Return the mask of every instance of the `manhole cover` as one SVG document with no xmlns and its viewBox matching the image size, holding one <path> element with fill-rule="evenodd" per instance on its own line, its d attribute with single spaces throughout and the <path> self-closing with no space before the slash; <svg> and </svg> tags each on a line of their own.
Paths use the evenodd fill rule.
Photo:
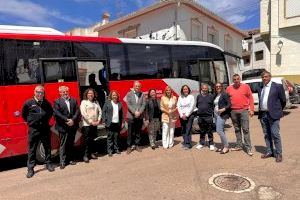
<svg viewBox="0 0 300 200">
<path fill-rule="evenodd" d="M 250 191 L 254 189 L 255 185 L 255 184 L 252 180 L 247 177 L 244 177 L 240 175 L 231 173 L 223 173 L 219 174 L 216 174 L 209 178 L 209 184 L 218 189 L 223 191 L 228 192 L 240 193 Z"/>
</svg>

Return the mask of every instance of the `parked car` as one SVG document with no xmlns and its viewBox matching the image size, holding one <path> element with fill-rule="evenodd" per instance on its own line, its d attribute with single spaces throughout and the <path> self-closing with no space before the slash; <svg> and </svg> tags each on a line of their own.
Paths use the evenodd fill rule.
<svg viewBox="0 0 300 200">
<path fill-rule="evenodd" d="M 289 96 L 290 94 L 290 99 L 291 103 L 295 104 L 299 104 L 300 102 L 300 96 L 298 92 L 298 90 L 295 85 L 291 82 L 287 80 L 286 81 L 288 86 Z"/>
<path fill-rule="evenodd" d="M 254 101 L 254 111 L 257 112 L 258 112 L 259 108 L 259 101 L 258 92 L 258 88 L 262 86 L 262 84 L 263 84 L 261 79 L 253 79 L 249 80 L 246 80 L 241 82 L 248 84 L 250 87 L 253 95 Z M 282 77 L 275 77 L 271 78 L 271 81 L 281 84 L 282 84 L 285 91 L 286 99 L 287 100 L 286 107 L 284 107 L 288 109 L 292 107 L 292 102 L 291 104 L 289 93 L 287 84 L 286 80 Z"/>
</svg>

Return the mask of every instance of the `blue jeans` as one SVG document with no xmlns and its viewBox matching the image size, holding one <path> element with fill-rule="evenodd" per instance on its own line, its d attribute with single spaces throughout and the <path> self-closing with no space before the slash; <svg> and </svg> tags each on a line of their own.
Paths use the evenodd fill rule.
<svg viewBox="0 0 300 200">
<path fill-rule="evenodd" d="M 216 132 L 219 134 L 221 141 L 223 145 L 223 147 L 224 147 L 228 148 L 229 144 L 228 143 L 227 138 L 225 134 L 224 128 L 226 119 L 221 118 L 216 112 L 215 114 L 216 128 Z"/>
<path fill-rule="evenodd" d="M 266 143 L 267 151 L 266 153 L 270 154 L 274 153 L 273 145 L 273 141 L 276 149 L 276 155 L 281 154 L 282 154 L 282 148 L 280 132 L 280 128 L 279 123 L 280 123 L 280 119 L 275 120 L 271 118 L 268 112 L 263 112 L 262 116 L 260 120 L 264 135 L 265 143 Z"/>
<path fill-rule="evenodd" d="M 183 141 L 184 139 L 183 144 L 183 145 L 189 148 L 192 148 L 192 139 L 191 132 L 194 119 L 194 115 L 192 114 L 186 119 L 188 120 L 183 120 L 181 117 L 180 120 L 182 129 Z"/>
</svg>

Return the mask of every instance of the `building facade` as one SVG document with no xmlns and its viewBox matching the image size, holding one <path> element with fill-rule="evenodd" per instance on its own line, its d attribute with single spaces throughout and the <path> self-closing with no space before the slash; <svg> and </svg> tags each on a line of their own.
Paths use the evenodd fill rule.
<svg viewBox="0 0 300 200">
<path fill-rule="evenodd" d="M 244 63 L 244 69 L 242 70 L 246 71 L 254 69 L 267 69 L 267 71 L 270 65 L 270 61 L 269 56 L 270 58 L 270 52 L 262 38 L 260 34 L 260 31 L 261 30 L 258 29 L 254 30 L 248 31 L 248 36 L 243 39 L 242 43 L 242 47 L 243 51 L 242 52 L 242 56 Z"/>
<path fill-rule="evenodd" d="M 260 19 L 261 23 L 260 24 L 261 35 L 270 51 L 270 57 L 269 55 L 270 62 L 269 69 L 274 76 L 283 76 L 290 81 L 300 83 L 300 14 L 300 0 L 260 0 L 260 11 L 261 9 Z"/>
<path fill-rule="evenodd" d="M 106 15 L 102 22 L 95 26 L 87 29 L 89 33 L 93 27 L 94 29 L 93 36 L 95 32 L 100 37 L 136 38 L 139 39 L 166 40 L 184 40 L 209 42 L 217 45 L 226 51 L 239 57 L 242 57 L 242 40 L 246 35 L 244 32 L 217 15 L 192 0 L 162 0 L 152 5 L 110 22 Z M 230 76 L 234 73 L 240 73 L 241 67 L 238 67 L 239 59 L 232 59 L 228 61 Z M 83 35 L 75 29 L 69 35 Z"/>
<path fill-rule="evenodd" d="M 225 50 L 234 54 L 241 56 L 242 51 L 241 44 L 242 39 L 246 36 L 246 34 L 231 24 L 205 8 L 191 0 L 170 0 L 168 1 L 161 1 L 155 4 L 123 17 L 96 28 L 95 31 L 97 31 L 99 36 L 134 38 L 148 39 L 167 40 L 186 40 L 210 42 L 219 46 Z"/>
</svg>

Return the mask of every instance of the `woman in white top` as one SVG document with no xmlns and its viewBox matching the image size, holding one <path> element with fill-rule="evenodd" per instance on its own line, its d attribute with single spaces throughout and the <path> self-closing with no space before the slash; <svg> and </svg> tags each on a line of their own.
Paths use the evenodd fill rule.
<svg viewBox="0 0 300 200">
<path fill-rule="evenodd" d="M 96 136 L 97 131 L 97 127 L 99 124 L 101 119 L 102 111 L 100 106 L 97 100 L 96 99 L 97 95 L 94 89 L 90 88 L 89 88 L 84 92 L 83 97 L 84 100 L 81 102 L 80 109 L 82 117 L 83 126 L 82 128 L 82 132 L 85 138 L 85 149 L 84 156 L 83 158 L 84 162 L 88 163 L 90 158 L 94 159 L 98 159 L 94 153 L 96 152 L 95 147 L 94 140 Z"/>
<path fill-rule="evenodd" d="M 191 130 L 194 118 L 193 113 L 193 111 L 195 107 L 195 100 L 193 95 L 191 95 L 191 91 L 189 87 L 187 85 L 183 85 L 181 88 L 181 95 L 178 99 L 177 106 L 179 114 L 182 130 L 183 139 L 183 143 L 182 147 L 186 150 L 192 148 L 191 134 Z"/>
<path fill-rule="evenodd" d="M 121 102 L 119 100 L 119 95 L 117 91 L 113 90 L 112 90 L 109 95 L 109 96 L 108 100 L 104 103 L 103 109 L 102 118 L 105 123 L 106 128 L 107 132 L 107 149 L 108 155 L 110 158 L 113 154 L 113 150 L 115 154 L 120 154 L 119 147 L 118 142 L 119 144 L 119 135 L 122 127 L 123 121 L 123 110 Z"/>
</svg>

